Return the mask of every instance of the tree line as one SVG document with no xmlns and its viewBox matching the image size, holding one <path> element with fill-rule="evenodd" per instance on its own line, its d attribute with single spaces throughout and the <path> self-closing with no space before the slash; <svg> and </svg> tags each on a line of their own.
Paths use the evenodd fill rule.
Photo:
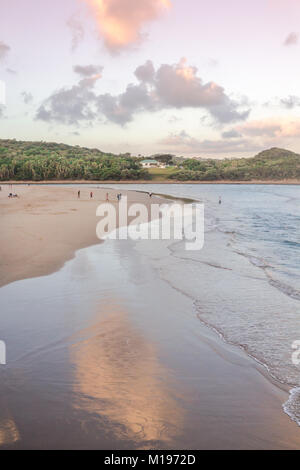
<svg viewBox="0 0 300 470">
<path fill-rule="evenodd" d="M 195 159 L 186 159 L 180 163 L 180 168 L 169 177 L 172 179 L 182 181 L 212 181 L 229 180 L 234 181 L 269 180 L 300 179 L 300 155 L 286 150 L 274 148 L 262 152 L 252 158 L 230 159 L 219 160 L 209 159 L 205 160 Z"/>
<path fill-rule="evenodd" d="M 34 143 L 21 142 L 6 140 L 0 141 L 0 181 L 13 180 L 19 181 L 68 180 L 136 180 L 149 178 L 148 172 L 140 166 L 139 162 L 128 154 L 122 154 L 118 155 L 110 154 L 106 154 L 96 149 L 90 149 L 78 147 L 73 147 L 62 144 Z"/>
<path fill-rule="evenodd" d="M 92 180 L 96 181 L 117 180 L 147 180 L 152 178 L 151 173 L 141 167 L 140 161 L 144 158 L 134 158 L 128 153 L 117 155 L 100 151 L 102 150 L 56 143 L 36 142 L 28 142 L 0 139 L 0 181 L 14 180 L 19 181 L 70 180 Z M 178 158 L 170 154 L 160 154 L 153 156 L 159 161 L 172 165 L 174 169 L 167 177 L 175 181 L 220 181 L 225 180 L 234 181 L 269 180 L 300 179 L 300 155 L 283 149 L 273 148 L 262 152 L 251 158 L 242 158 L 217 160 L 213 159 L 187 159 L 182 157 Z"/>
</svg>

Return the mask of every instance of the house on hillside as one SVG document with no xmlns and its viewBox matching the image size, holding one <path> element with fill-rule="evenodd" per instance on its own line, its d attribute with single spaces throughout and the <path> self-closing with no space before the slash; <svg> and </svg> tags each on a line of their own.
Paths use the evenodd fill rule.
<svg viewBox="0 0 300 470">
<path fill-rule="evenodd" d="M 166 165 L 156 160 L 152 159 L 147 159 L 140 162 L 144 169 L 145 168 L 166 168 Z"/>
<path fill-rule="evenodd" d="M 141 162 L 141 166 L 142 164 L 143 168 L 146 168 L 159 167 L 159 162 L 153 159 L 147 159 L 142 161 Z"/>
</svg>

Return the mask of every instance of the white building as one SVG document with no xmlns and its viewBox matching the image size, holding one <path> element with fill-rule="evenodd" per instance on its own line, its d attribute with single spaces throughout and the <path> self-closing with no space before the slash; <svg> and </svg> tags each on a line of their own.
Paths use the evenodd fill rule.
<svg viewBox="0 0 300 470">
<path fill-rule="evenodd" d="M 152 159 L 148 159 L 141 161 L 141 165 L 145 168 L 166 168 L 166 165 L 156 160 Z"/>
</svg>

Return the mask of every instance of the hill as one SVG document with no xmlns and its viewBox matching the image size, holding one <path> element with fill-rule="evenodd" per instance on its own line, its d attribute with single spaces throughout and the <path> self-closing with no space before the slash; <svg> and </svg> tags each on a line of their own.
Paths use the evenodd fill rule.
<svg viewBox="0 0 300 470">
<path fill-rule="evenodd" d="M 251 158 L 217 160 L 209 159 L 205 160 L 195 159 L 186 159 L 180 166 L 180 170 L 174 173 L 170 178 L 182 181 L 188 180 L 201 181 L 216 181 L 229 180 L 233 181 L 270 180 L 300 179 L 300 155 L 284 149 L 272 148 L 262 152 Z"/>
<path fill-rule="evenodd" d="M 13 180 L 17 181 L 70 180 L 103 181 L 112 180 L 119 181 L 134 180 L 165 181 L 246 181 L 259 180 L 263 181 L 278 180 L 300 180 L 300 155 L 285 149 L 273 148 L 263 151 L 251 158 L 242 158 L 218 160 L 214 159 L 195 159 L 173 158 L 173 166 L 165 169 L 152 169 L 148 171 L 140 166 L 140 158 L 135 158 L 127 153 L 117 155 L 103 152 L 98 149 L 94 149 L 57 143 L 37 142 L 29 142 L 0 139 L 0 181 L 6 181 Z"/>
<path fill-rule="evenodd" d="M 0 140 L 0 181 L 14 180 L 18 181 L 27 180 L 35 181 L 52 180 L 130 180 L 147 179 L 149 176 L 146 170 L 142 169 L 137 160 L 133 158 L 128 154 L 115 155 L 110 153 L 105 153 L 97 149 L 91 149 L 84 147 L 72 146 L 64 144 L 40 142 L 28 142 L 12 140 Z"/>
</svg>

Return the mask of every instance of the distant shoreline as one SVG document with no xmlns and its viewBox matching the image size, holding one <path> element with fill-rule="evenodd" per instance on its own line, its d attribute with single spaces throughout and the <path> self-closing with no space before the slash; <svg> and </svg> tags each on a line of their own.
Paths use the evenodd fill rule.
<svg viewBox="0 0 300 470">
<path fill-rule="evenodd" d="M 240 185 L 300 185 L 300 179 L 272 180 L 262 180 L 240 181 L 226 180 L 204 181 L 182 181 L 169 179 L 167 180 L 107 180 L 103 181 L 93 180 L 78 180 L 34 181 L 6 181 L 0 182 L 0 186 L 8 185 L 12 184 L 17 185 L 31 184 L 29 185 L 71 185 L 78 184 L 76 185 L 101 184 L 120 184 L 118 185 L 127 184 L 186 184 L 203 185 L 213 184 Z"/>
</svg>

